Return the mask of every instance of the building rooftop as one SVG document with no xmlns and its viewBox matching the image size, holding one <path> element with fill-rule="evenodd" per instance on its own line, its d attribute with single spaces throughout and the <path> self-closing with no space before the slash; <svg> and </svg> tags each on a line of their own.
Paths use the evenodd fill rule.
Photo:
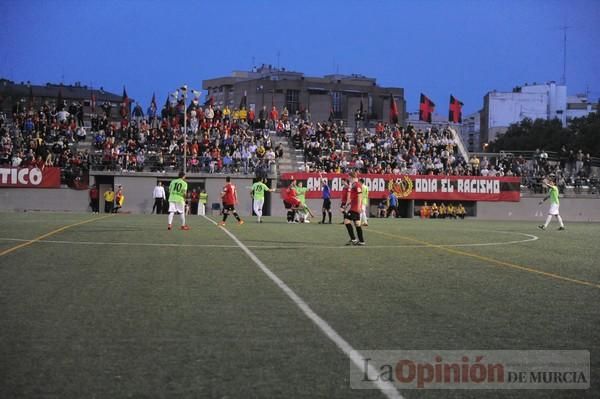
<svg viewBox="0 0 600 399">
<path fill-rule="evenodd" d="M 102 87 L 98 88 L 92 88 L 77 82 L 73 84 L 66 84 L 46 83 L 46 85 L 35 85 L 28 81 L 16 83 L 15 82 L 4 78 L 0 78 L 0 91 L 5 97 L 22 98 L 27 98 L 31 96 L 36 97 L 56 97 L 60 89 L 63 98 L 83 98 L 90 99 L 92 91 L 96 95 L 98 101 L 109 101 L 118 102 L 122 100 L 122 96 L 109 92 L 105 91 Z"/>
</svg>

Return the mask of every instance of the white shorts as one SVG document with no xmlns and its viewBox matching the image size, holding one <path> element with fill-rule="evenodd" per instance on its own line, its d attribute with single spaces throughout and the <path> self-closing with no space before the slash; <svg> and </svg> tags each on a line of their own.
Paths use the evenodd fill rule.
<svg viewBox="0 0 600 399">
<path fill-rule="evenodd" d="M 551 204 L 548 213 L 550 215 L 559 215 L 559 204 Z"/>
<path fill-rule="evenodd" d="M 174 213 L 183 214 L 185 211 L 185 204 L 183 203 L 177 202 L 173 202 L 169 201 L 169 213 Z"/>
<path fill-rule="evenodd" d="M 262 209 L 264 205 L 264 199 L 254 199 L 253 202 L 255 213 L 256 211 L 257 210 L 262 210 Z"/>
</svg>

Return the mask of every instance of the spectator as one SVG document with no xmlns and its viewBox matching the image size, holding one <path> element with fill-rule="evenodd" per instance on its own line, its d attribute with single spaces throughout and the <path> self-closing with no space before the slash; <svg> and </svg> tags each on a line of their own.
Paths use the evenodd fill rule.
<svg viewBox="0 0 600 399">
<path fill-rule="evenodd" d="M 584 155 L 581 149 L 580 148 L 575 157 L 575 174 L 576 176 L 580 176 L 580 172 L 582 171 L 584 162 Z"/>
<path fill-rule="evenodd" d="M 386 210 L 386 205 L 385 201 L 380 201 L 377 208 L 377 216 L 378 218 L 382 218 L 387 217 Z"/>
<path fill-rule="evenodd" d="M 166 195 L 162 182 L 159 181 L 155 187 L 153 191 L 153 195 L 154 203 L 151 213 L 151 214 L 155 212 L 155 209 L 157 214 L 162 213 L 163 208 L 164 206 L 164 202 L 166 199 Z"/>
<path fill-rule="evenodd" d="M 203 188 L 199 194 L 199 204 L 198 215 L 200 215 L 204 216 L 206 213 L 206 208 L 208 196 L 205 190 Z"/>
<path fill-rule="evenodd" d="M 115 197 L 115 206 L 112 211 L 112 213 L 118 213 L 124 204 L 125 198 L 122 187 L 123 186 L 119 185 Z"/>
<path fill-rule="evenodd" d="M 198 215 L 199 201 L 199 195 L 196 189 L 195 188 L 189 193 L 190 197 L 190 213 L 193 215 Z"/>
<path fill-rule="evenodd" d="M 98 189 L 96 185 L 93 185 L 89 191 L 90 205 L 93 214 L 95 214 L 99 213 L 99 193 Z"/>
<path fill-rule="evenodd" d="M 592 160 L 590 154 L 591 153 L 586 153 L 586 154 L 583 160 L 583 167 L 584 175 L 586 178 L 590 178 L 592 174 Z"/>
<path fill-rule="evenodd" d="M 111 213 L 113 210 L 115 195 L 114 191 L 110 188 L 106 191 L 105 191 L 103 195 L 105 203 L 105 213 Z"/>
</svg>

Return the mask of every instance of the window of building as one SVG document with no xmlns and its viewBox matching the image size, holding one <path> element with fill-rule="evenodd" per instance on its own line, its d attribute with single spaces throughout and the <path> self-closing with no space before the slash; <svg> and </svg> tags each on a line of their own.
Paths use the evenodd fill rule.
<svg viewBox="0 0 600 399">
<path fill-rule="evenodd" d="M 286 106 L 290 114 L 292 114 L 299 110 L 299 90 L 287 90 L 286 93 Z"/>
</svg>

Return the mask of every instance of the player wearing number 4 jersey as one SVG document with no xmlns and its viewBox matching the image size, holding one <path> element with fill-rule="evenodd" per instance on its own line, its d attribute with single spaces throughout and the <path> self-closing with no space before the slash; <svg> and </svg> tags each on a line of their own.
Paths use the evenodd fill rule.
<svg viewBox="0 0 600 399">
<path fill-rule="evenodd" d="M 185 201 L 188 185 L 186 181 L 185 182 L 186 177 L 184 172 L 180 172 L 177 179 L 172 181 L 169 186 L 169 205 L 168 226 L 168 230 L 172 230 L 172 222 L 175 213 L 179 214 L 181 219 L 181 230 L 190 230 L 189 226 L 186 225 L 185 214 Z"/>
<path fill-rule="evenodd" d="M 222 190 L 221 194 L 223 209 L 223 218 L 219 225 L 224 226 L 229 213 L 232 213 L 240 225 L 244 223 L 239 216 L 234 206 L 238 203 L 236 187 L 231 181 L 229 175 L 226 179 L 226 183 Z"/>
</svg>

